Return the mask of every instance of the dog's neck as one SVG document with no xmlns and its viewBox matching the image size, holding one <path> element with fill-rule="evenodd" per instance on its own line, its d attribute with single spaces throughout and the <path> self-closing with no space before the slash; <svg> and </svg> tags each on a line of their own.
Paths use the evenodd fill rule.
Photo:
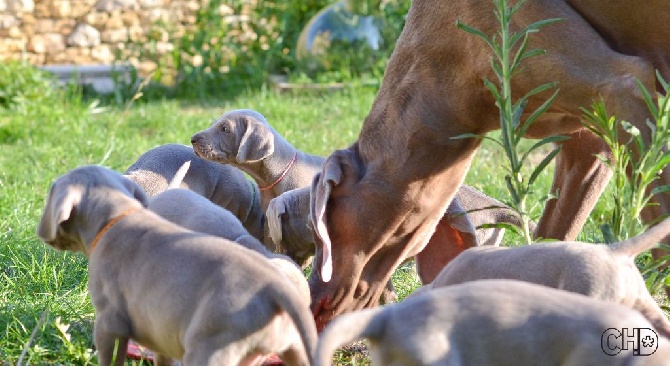
<svg viewBox="0 0 670 366">
<path fill-rule="evenodd" d="M 91 242 L 87 250 L 87 255 L 90 257 L 98 243 L 102 237 L 108 230 L 125 217 L 130 215 L 138 211 L 142 207 L 133 207 L 124 211 L 107 222 L 107 224 L 99 231 Z"/>
<path fill-rule="evenodd" d="M 277 177 L 273 182 L 268 185 L 259 188 L 260 191 L 266 191 L 271 189 L 281 182 L 291 170 L 295 163 L 298 155 L 298 152 L 296 151 L 291 159 L 284 169 L 279 173 Z"/>
</svg>

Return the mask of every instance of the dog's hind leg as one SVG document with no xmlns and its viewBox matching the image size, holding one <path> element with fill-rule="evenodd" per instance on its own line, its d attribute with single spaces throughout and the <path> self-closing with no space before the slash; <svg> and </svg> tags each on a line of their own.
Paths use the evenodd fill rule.
<svg viewBox="0 0 670 366">
<path fill-rule="evenodd" d="M 587 218 L 607 184 L 612 174 L 611 170 L 599 159 L 595 155 L 599 154 L 608 157 L 612 157 L 609 149 L 601 139 L 590 132 L 582 131 L 570 135 L 568 140 L 561 142 L 561 149 L 556 159 L 554 177 L 550 192 L 558 197 L 547 201 L 544 211 L 535 231 L 535 237 L 547 238 L 559 240 L 575 240 Z"/>
</svg>

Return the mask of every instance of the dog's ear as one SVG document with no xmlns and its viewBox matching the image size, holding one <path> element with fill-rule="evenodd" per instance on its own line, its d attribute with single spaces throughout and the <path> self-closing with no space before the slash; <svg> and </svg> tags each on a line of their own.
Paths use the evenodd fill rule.
<svg viewBox="0 0 670 366">
<path fill-rule="evenodd" d="M 320 239 L 323 245 L 321 249 L 322 250 L 321 277 L 324 282 L 330 281 L 332 274 L 332 254 L 331 241 L 328 232 L 325 214 L 326 208 L 332 189 L 342 181 L 343 175 L 341 158 L 343 158 L 344 150 L 338 150 L 328 157 L 322 166 L 322 172 L 317 174 L 313 180 L 310 195 L 310 218 L 315 235 Z"/>
<path fill-rule="evenodd" d="M 189 169 L 191 164 L 191 160 L 188 160 L 179 168 L 169 183 L 167 189 L 171 189 L 178 188 L 180 187 Z"/>
<path fill-rule="evenodd" d="M 282 196 L 280 196 L 273 199 L 269 202 L 268 207 L 266 211 L 266 216 L 268 225 L 269 235 L 273 242 L 277 246 L 281 243 L 282 239 L 282 228 L 281 215 L 286 213 L 286 209 L 284 200 Z"/>
<path fill-rule="evenodd" d="M 462 243 L 467 247 L 474 247 L 479 245 L 476 233 L 476 229 L 474 225 L 456 197 L 455 196 L 446 212 L 449 218 L 450 224 L 451 227 L 456 230 L 456 234 L 460 239 Z"/>
<path fill-rule="evenodd" d="M 236 158 L 236 161 L 241 164 L 259 161 L 273 154 L 274 150 L 274 136 L 269 126 L 260 121 L 255 118 L 248 116 L 238 117 L 241 123 L 238 127 L 244 127 L 244 133 L 240 141 Z"/>
<path fill-rule="evenodd" d="M 57 235 L 59 225 L 69 219 L 73 210 L 80 203 L 83 193 L 83 186 L 59 184 L 59 182 L 55 182 L 51 187 L 47 198 L 45 207 L 41 218 L 38 224 L 37 233 L 39 238 L 48 243 L 54 241 Z"/>
</svg>

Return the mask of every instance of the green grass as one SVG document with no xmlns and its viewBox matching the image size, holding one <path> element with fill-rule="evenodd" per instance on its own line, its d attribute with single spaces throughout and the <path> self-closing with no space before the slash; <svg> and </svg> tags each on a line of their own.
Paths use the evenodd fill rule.
<svg viewBox="0 0 670 366">
<path fill-rule="evenodd" d="M 167 143 L 189 144 L 191 134 L 207 127 L 215 117 L 229 109 L 252 108 L 262 112 L 274 127 L 298 148 L 313 154 L 327 155 L 335 149 L 346 147 L 356 139 L 363 121 L 371 106 L 376 90 L 371 88 L 358 88 L 326 94 L 277 94 L 271 91 L 244 92 L 234 98 L 197 104 L 175 101 L 136 102 L 131 108 L 99 107 L 75 98 L 48 105 L 37 105 L 20 112 L 0 110 L 0 363 L 15 364 L 34 331 L 36 335 L 29 345 L 24 364 L 86 364 L 97 361 L 93 353 L 92 330 L 94 311 L 87 293 L 87 264 L 84 255 L 58 252 L 42 243 L 34 234 L 50 183 L 58 176 L 82 164 L 102 164 L 122 173 L 141 154 L 152 147 Z M 486 143 L 473 164 L 466 182 L 499 199 L 506 197 L 499 151 Z M 394 281 L 401 299 L 419 285 L 413 267 L 404 266 L 395 273 Z M 579 239 L 586 241 L 600 241 L 601 236 L 597 227 L 607 211 L 607 200 L 601 200 Z M 540 176 L 536 197 L 546 194 L 551 180 L 551 168 Z M 346 352 L 337 356 L 338 362 L 364 364 L 370 360 Z M 533 212 L 534 218 L 540 214 L 539 206 Z M 520 238 L 508 237 L 513 243 Z M 46 313 L 43 323 L 38 321 Z"/>
</svg>

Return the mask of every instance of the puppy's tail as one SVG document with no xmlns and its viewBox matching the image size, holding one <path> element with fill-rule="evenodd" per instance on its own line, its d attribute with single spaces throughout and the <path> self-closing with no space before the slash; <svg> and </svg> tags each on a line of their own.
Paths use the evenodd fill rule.
<svg viewBox="0 0 670 366">
<path fill-rule="evenodd" d="M 670 218 L 667 218 L 649 229 L 644 233 L 632 238 L 616 243 L 610 245 L 611 250 L 617 253 L 628 256 L 632 258 L 644 251 L 652 248 L 660 242 L 667 236 L 670 235 Z"/>
<path fill-rule="evenodd" d="M 306 352 L 308 357 L 309 365 L 314 365 L 314 357 L 318 340 L 318 335 L 315 323 L 311 312 L 308 305 L 298 294 L 298 290 L 286 284 L 289 282 L 285 279 L 286 283 L 284 286 L 269 286 L 268 290 L 272 292 L 277 305 L 287 312 L 293 321 L 299 333 Z"/>
<path fill-rule="evenodd" d="M 342 346 L 363 338 L 378 339 L 384 330 L 385 316 L 381 307 L 361 310 L 354 313 L 344 314 L 337 317 L 324 329 L 320 336 L 316 354 L 315 366 L 330 365 L 334 351 Z"/>
<path fill-rule="evenodd" d="M 191 161 L 192 160 L 188 160 L 179 168 L 175 174 L 175 175 L 169 183 L 167 189 L 167 190 L 175 188 L 179 188 L 182 182 L 190 167 Z"/>
</svg>

